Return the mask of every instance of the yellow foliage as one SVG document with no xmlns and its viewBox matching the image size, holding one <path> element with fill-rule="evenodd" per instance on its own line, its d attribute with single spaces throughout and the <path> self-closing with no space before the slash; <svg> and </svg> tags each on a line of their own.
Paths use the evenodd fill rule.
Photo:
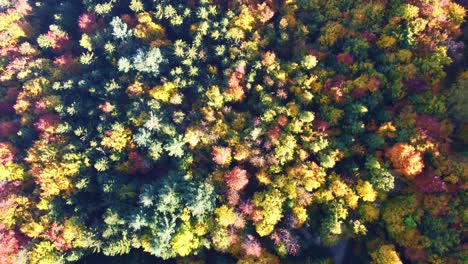
<svg viewBox="0 0 468 264">
<path fill-rule="evenodd" d="M 138 38 L 140 38 L 148 41 L 152 41 L 158 39 L 164 39 L 165 35 L 165 31 L 163 27 L 159 24 L 154 23 L 149 13 L 148 12 L 138 13 L 137 18 L 139 23 L 134 29 L 134 35 Z"/>
<path fill-rule="evenodd" d="M 54 264 L 61 263 L 55 247 L 50 241 L 41 241 L 33 247 L 33 248 L 29 253 L 29 260 L 31 264 Z"/>
<path fill-rule="evenodd" d="M 30 108 L 31 104 L 29 100 L 26 100 L 22 98 L 21 94 L 24 94 L 24 92 L 21 92 L 15 105 L 14 104 L 14 108 L 17 114 L 22 114 L 24 113 Z"/>
<path fill-rule="evenodd" d="M 23 88 L 23 90 L 27 92 L 28 96 L 28 97 L 33 96 L 34 97 L 42 94 L 47 88 L 50 82 L 46 79 L 43 77 L 39 77 L 28 81 L 24 83 Z"/>
<path fill-rule="evenodd" d="M 22 37 L 26 37 L 26 33 L 20 25 L 16 23 L 10 25 L 10 26 L 6 31 L 0 32 L 0 36 L 4 38 L 2 42 L 0 42 L 0 48 L 14 45 L 18 43 L 18 39 Z"/>
<path fill-rule="evenodd" d="M 93 48 L 91 39 L 88 34 L 83 34 L 80 40 L 80 46 L 89 51 L 92 51 Z"/>
<path fill-rule="evenodd" d="M 240 144 L 236 144 L 235 149 L 234 156 L 233 156 L 235 160 L 240 161 L 244 160 L 248 158 L 250 154 L 250 151 L 248 147 L 244 145 Z"/>
<path fill-rule="evenodd" d="M 337 179 L 333 181 L 330 186 L 330 189 L 333 193 L 335 197 L 341 197 L 345 196 L 348 192 L 349 189 L 347 185 L 342 181 L 338 179 Z"/>
<path fill-rule="evenodd" d="M 190 254 L 192 250 L 193 250 L 199 247 L 199 240 L 194 234 L 191 230 L 189 226 L 183 224 L 176 235 L 174 237 L 171 242 L 172 247 L 175 252 L 179 255 L 182 256 L 186 256 Z"/>
<path fill-rule="evenodd" d="M 234 224 L 236 220 L 236 215 L 233 209 L 229 207 L 226 205 L 222 205 L 222 206 L 216 209 L 215 211 L 216 217 L 217 215 L 216 220 L 219 225 L 223 227 L 227 227 Z"/>
<path fill-rule="evenodd" d="M 193 226 L 193 230 L 192 231 L 198 236 L 202 236 L 206 234 L 207 234 L 208 230 L 208 224 L 205 222 L 198 222 Z"/>
<path fill-rule="evenodd" d="M 190 220 L 190 210 L 188 208 L 184 208 L 180 217 L 182 221 L 187 222 Z"/>
<path fill-rule="evenodd" d="M 462 6 L 454 2 L 451 2 L 450 1 L 448 13 L 449 11 L 449 17 L 454 23 L 459 24 L 463 23 L 466 12 L 466 9 Z"/>
<path fill-rule="evenodd" d="M 367 233 L 367 229 L 363 223 L 362 223 L 358 220 L 354 221 L 353 222 L 353 230 L 354 234 L 359 235 L 366 235 Z"/>
<path fill-rule="evenodd" d="M 214 248 L 219 251 L 224 252 L 228 250 L 231 245 L 231 238 L 228 230 L 224 228 L 218 228 L 211 232 L 211 238 Z"/>
<path fill-rule="evenodd" d="M 171 82 L 167 82 L 160 86 L 155 87 L 149 91 L 149 95 L 155 99 L 160 100 L 164 102 L 169 102 L 170 99 L 173 94 L 177 92 L 177 90 L 175 84 Z"/>
<path fill-rule="evenodd" d="M 300 228 L 306 221 L 308 217 L 307 211 L 304 207 L 298 206 L 294 206 L 292 210 L 295 217 L 296 217 L 297 221 L 297 223 L 296 228 Z"/>
<path fill-rule="evenodd" d="M 45 106 L 47 110 L 51 110 L 53 109 L 61 103 L 60 97 L 55 95 L 54 95 L 43 96 L 44 100 Z"/>
<path fill-rule="evenodd" d="M 152 246 L 153 234 L 152 236 L 151 232 L 146 232 L 148 233 L 144 233 L 141 237 L 141 245 L 143 249 L 143 251 L 148 252 L 152 252 Z"/>
<path fill-rule="evenodd" d="M 36 207 L 40 210 L 48 210 L 50 205 L 50 201 L 47 199 L 41 198 L 39 203 L 37 203 Z"/>
<path fill-rule="evenodd" d="M 305 189 L 310 192 L 317 189 L 325 183 L 325 179 L 326 175 L 324 168 L 320 167 L 314 162 L 307 162 L 303 164 L 288 170 L 288 176 L 297 179 L 299 183 L 303 184 Z"/>
<path fill-rule="evenodd" d="M 127 145 L 130 142 L 131 138 L 131 130 L 127 128 L 125 128 L 121 125 L 119 124 L 115 124 L 112 126 L 112 130 L 109 130 L 103 138 L 101 142 L 101 145 L 117 152 L 121 152 Z"/>
<path fill-rule="evenodd" d="M 63 232 L 63 236 L 66 242 L 72 245 L 76 248 L 77 247 L 83 248 L 87 246 L 87 244 L 82 242 L 87 239 L 86 238 L 85 234 L 83 232 L 83 226 L 80 226 L 76 224 L 76 220 L 75 218 L 71 218 L 66 220 L 63 226 L 64 227 Z"/>
<path fill-rule="evenodd" d="M 2 40 L 0 43 L 0 48 L 1 48 L 17 44 L 19 38 L 24 37 L 27 35 L 23 28 L 20 24 L 19 20 L 23 17 L 19 14 L 14 12 L 10 12 L 8 13 L 4 13 L 0 14 L 0 36 Z"/>
<path fill-rule="evenodd" d="M 337 41 L 340 37 L 341 38 L 345 30 L 345 29 L 340 23 L 336 22 L 329 22 L 321 29 L 321 33 L 319 39 L 320 44 L 321 44 L 326 47 L 330 47 L 334 45 Z"/>
<path fill-rule="evenodd" d="M 238 16 L 234 17 L 232 27 L 228 30 L 228 34 L 232 37 L 230 38 L 239 39 L 244 39 L 245 37 L 245 32 L 248 31 L 252 31 L 255 20 L 254 16 L 250 12 L 248 7 L 244 5 L 243 5 L 239 8 L 240 12 Z"/>
<path fill-rule="evenodd" d="M 328 202 L 334 200 L 333 192 L 330 190 L 321 190 L 319 191 L 314 193 L 315 198 L 323 202 Z"/>
<path fill-rule="evenodd" d="M 0 181 L 6 181 L 23 180 L 26 178 L 26 174 L 24 168 L 16 163 L 9 162 L 4 164 L 0 164 Z"/>
<path fill-rule="evenodd" d="M 262 250 L 261 256 L 258 258 L 251 256 L 245 256 L 237 261 L 237 264 L 281 264 L 280 260 L 276 255 L 272 254 L 265 250 Z"/>
<path fill-rule="evenodd" d="M 70 177 L 76 175 L 80 168 L 81 163 L 51 163 L 43 169 L 37 178 L 43 191 L 42 195 L 45 197 L 49 197 L 59 195 L 61 190 L 69 190 L 71 187 L 71 181 Z"/>
<path fill-rule="evenodd" d="M 269 191 L 256 193 L 254 196 L 253 202 L 256 207 L 262 207 L 261 215 L 262 219 L 254 224 L 257 232 L 260 236 L 264 236 L 268 235 L 273 231 L 274 227 L 281 219 L 283 215 L 282 212 L 282 206 L 285 199 L 280 191 L 276 189 L 270 189 Z"/>
<path fill-rule="evenodd" d="M 256 173 L 256 177 L 259 182 L 260 183 L 266 185 L 270 184 L 271 182 L 271 181 L 270 177 L 265 169 L 263 169 Z"/>
<path fill-rule="evenodd" d="M 10 197 L 7 201 L 8 203 L 13 202 L 14 206 L 4 208 L 0 208 L 0 223 L 4 224 L 8 228 L 12 228 L 21 221 L 25 220 L 29 221 L 32 217 L 29 209 L 30 205 L 28 198 L 20 196 L 15 196 Z"/>
<path fill-rule="evenodd" d="M 33 147 L 28 150 L 28 154 L 25 160 L 30 163 L 36 173 L 33 174 L 42 191 L 41 196 L 48 198 L 60 194 L 61 191 L 65 191 L 62 195 L 67 195 L 71 190 L 71 177 L 75 176 L 79 171 L 83 162 L 82 160 L 82 156 L 78 154 L 63 154 L 63 145 L 59 144 L 47 144 L 43 140 L 39 140 L 34 143 Z"/>
<path fill-rule="evenodd" d="M 354 209 L 356 209 L 358 205 L 359 196 L 352 190 L 349 190 L 349 191 L 345 197 L 346 202 L 349 208 Z"/>
<path fill-rule="evenodd" d="M 253 29 L 253 25 L 255 21 L 255 19 L 253 15 L 250 12 L 248 7 L 244 5 L 243 4 L 240 8 L 240 14 L 235 18 L 234 19 L 234 25 L 237 27 L 241 28 L 241 29 L 246 31 L 250 31 Z"/>
<path fill-rule="evenodd" d="M 419 8 L 416 6 L 409 4 L 405 4 L 403 8 L 403 13 L 402 18 L 409 20 L 409 19 L 417 17 L 419 12 Z"/>
<path fill-rule="evenodd" d="M 372 263 L 375 264 L 402 264 L 402 262 L 399 257 L 398 253 L 395 250 L 394 246 L 392 245 L 382 245 L 379 249 L 375 251 L 370 253 L 372 259 Z"/>
<path fill-rule="evenodd" d="M 200 142 L 202 134 L 201 133 L 197 128 L 193 127 L 189 127 L 185 132 L 184 141 L 190 145 L 191 148 L 196 147 L 196 145 Z"/>
<path fill-rule="evenodd" d="M 442 210 L 443 212 L 443 208 L 448 208 L 448 205 L 450 201 L 450 196 L 448 195 L 426 195 L 428 196 L 424 196 L 423 204 L 423 208 L 427 211 L 432 215 L 435 216 L 439 215 Z"/>
<path fill-rule="evenodd" d="M 208 99 L 208 105 L 216 109 L 218 109 L 222 107 L 223 105 L 223 101 L 224 99 L 221 93 L 218 86 L 213 86 L 208 89 L 205 94 Z"/>
<path fill-rule="evenodd" d="M 245 37 L 244 31 L 241 29 L 237 27 L 232 27 L 234 28 L 229 29 L 228 34 L 234 39 L 244 39 Z"/>
<path fill-rule="evenodd" d="M 390 36 L 384 35 L 382 35 L 380 39 L 377 41 L 377 45 L 380 49 L 384 49 L 391 48 L 396 44 L 396 39 Z"/>
<path fill-rule="evenodd" d="M 288 199 L 295 200 L 297 197 L 297 191 L 296 193 L 297 187 L 297 182 L 292 179 L 288 179 L 283 176 L 280 177 L 276 179 L 278 180 L 276 181 L 277 183 L 279 179 L 284 179 L 283 182 L 284 180 L 283 190 L 282 190 L 286 195 Z"/>
<path fill-rule="evenodd" d="M 47 218 L 43 217 L 40 221 L 41 222 L 37 222 L 32 219 L 21 226 L 20 230 L 26 235 L 31 238 L 37 238 L 45 231 L 49 224 Z"/>
<path fill-rule="evenodd" d="M 376 197 L 377 197 L 377 193 L 370 182 L 366 181 L 359 180 L 356 188 L 359 195 L 363 200 L 363 201 L 367 201 L 371 202 L 375 201 Z"/>
<path fill-rule="evenodd" d="M 359 210 L 362 220 L 366 222 L 372 222 L 378 220 L 379 216 L 379 210 L 374 204 L 370 203 L 363 203 L 362 205 L 361 203 Z"/>
<path fill-rule="evenodd" d="M 4 13 L 0 14 L 0 31 L 4 31 L 8 29 L 13 23 L 21 19 L 21 17 L 19 14 L 11 13 L 5 14 L 7 13 Z"/>
</svg>

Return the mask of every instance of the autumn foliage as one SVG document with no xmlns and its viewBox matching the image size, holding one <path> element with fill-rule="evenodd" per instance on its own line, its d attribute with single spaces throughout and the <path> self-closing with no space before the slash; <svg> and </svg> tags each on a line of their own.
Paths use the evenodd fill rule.
<svg viewBox="0 0 468 264">
<path fill-rule="evenodd" d="M 0 263 L 56 264 L 77 262 L 107 256 L 133 263 L 153 262 L 202 263 L 332 263 L 337 255 L 334 245 L 346 245 L 346 256 L 352 263 L 466 263 L 466 212 L 467 72 L 465 7 L 456 0 L 433 1 L 253 0 L 150 1 L 146 0 L 112 1 L 0 1 Z"/>
<path fill-rule="evenodd" d="M 397 143 L 386 151 L 386 154 L 392 163 L 396 170 L 405 176 L 409 178 L 413 178 L 417 175 L 423 171 L 424 165 L 421 153 L 417 151 L 414 147 L 408 144 L 402 143 Z"/>
</svg>

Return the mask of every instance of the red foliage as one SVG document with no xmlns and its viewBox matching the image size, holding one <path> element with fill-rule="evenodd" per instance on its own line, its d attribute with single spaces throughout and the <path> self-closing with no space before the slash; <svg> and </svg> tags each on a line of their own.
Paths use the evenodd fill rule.
<svg viewBox="0 0 468 264">
<path fill-rule="evenodd" d="M 378 89 L 379 89 L 380 85 L 381 85 L 381 81 L 376 77 L 375 76 L 371 76 L 369 80 L 369 88 L 367 88 L 371 91 L 374 91 Z"/>
<path fill-rule="evenodd" d="M 2 164 L 15 161 L 14 160 L 14 156 L 15 150 L 13 146 L 10 143 L 0 142 L 0 164 Z"/>
<path fill-rule="evenodd" d="M 330 125 L 328 122 L 322 119 L 318 118 L 316 118 L 313 123 L 313 127 L 315 131 L 316 130 L 323 132 L 329 129 Z"/>
<path fill-rule="evenodd" d="M 0 224 L 0 263 L 8 264 L 13 263 L 16 255 L 20 248 L 21 244 L 23 240 L 21 236 L 14 231 L 13 230 L 9 230 L 2 224 Z"/>
<path fill-rule="evenodd" d="M 235 72 L 232 73 L 229 79 L 228 83 L 228 87 L 227 94 L 231 96 L 232 97 L 234 101 L 238 101 L 242 100 L 245 96 L 243 88 L 241 84 L 242 79 L 243 80 L 245 72 L 245 67 L 243 64 L 239 64 L 241 65 L 237 66 Z"/>
<path fill-rule="evenodd" d="M 345 85 L 344 77 L 341 75 L 337 75 L 335 78 L 327 80 L 324 85 L 324 92 L 333 98 L 334 102 L 339 104 L 345 102 L 345 98 L 343 94 L 343 89 Z"/>
<path fill-rule="evenodd" d="M 52 49 L 57 52 L 68 50 L 71 46 L 71 44 L 69 36 L 65 34 L 61 35 L 55 33 L 51 31 L 49 31 L 46 36 L 50 42 L 51 44 Z"/>
<path fill-rule="evenodd" d="M 142 173 L 144 174 L 149 172 L 151 167 L 149 161 L 146 159 L 141 155 L 136 152 L 130 152 L 129 157 L 129 159 L 131 163 L 131 168 L 132 172 L 137 173 Z"/>
<path fill-rule="evenodd" d="M 14 8 L 16 12 L 22 15 L 25 15 L 31 12 L 32 10 L 32 9 L 27 0 L 17 0 L 16 2 L 15 0 Z"/>
<path fill-rule="evenodd" d="M 228 203 L 233 206 L 237 205 L 239 203 L 240 197 L 239 193 L 236 191 L 232 189 L 228 189 L 227 191 L 227 195 Z"/>
<path fill-rule="evenodd" d="M 50 113 L 46 113 L 42 115 L 41 115 L 37 122 L 35 124 L 34 122 L 34 127 L 40 132 L 51 132 L 47 130 L 49 130 L 52 129 L 58 125 L 60 120 L 59 120 L 58 116 L 55 115 Z"/>
<path fill-rule="evenodd" d="M 363 88 L 356 88 L 351 91 L 351 96 L 355 99 L 361 98 L 362 97 L 366 95 L 367 95 L 367 89 Z"/>
<path fill-rule="evenodd" d="M 275 230 L 270 236 L 270 238 L 274 241 L 275 245 L 279 246 L 283 243 L 285 247 L 288 254 L 293 255 L 293 256 L 297 254 L 300 248 L 299 241 L 298 237 L 294 236 L 291 232 L 290 230 L 282 228 Z"/>
<path fill-rule="evenodd" d="M 233 228 L 229 228 L 228 231 L 230 237 L 229 238 L 231 245 L 236 244 L 238 242 L 239 238 L 239 237 L 235 229 Z"/>
<path fill-rule="evenodd" d="M 63 226 L 62 226 L 57 223 L 55 221 L 45 233 L 46 237 L 50 239 L 55 245 L 58 250 L 62 250 L 63 251 L 68 250 L 72 248 L 72 245 L 68 242 L 66 240 L 63 233 Z"/>
<path fill-rule="evenodd" d="M 425 193 L 433 193 L 442 192 L 446 191 L 446 186 L 444 181 L 439 177 L 435 176 L 435 174 L 433 170 L 426 170 L 425 172 L 417 176 L 414 181 L 415 187 L 418 192 Z"/>
<path fill-rule="evenodd" d="M 266 2 L 261 3 L 263 4 L 257 4 L 256 9 L 258 10 L 256 10 L 259 17 L 259 20 L 264 23 L 268 22 L 274 15 L 274 12 Z"/>
<path fill-rule="evenodd" d="M 253 223 L 254 222 L 258 222 L 262 220 L 263 218 L 261 211 L 254 209 L 251 215 Z"/>
<path fill-rule="evenodd" d="M 352 65 L 354 61 L 352 55 L 350 53 L 346 52 L 347 53 L 339 53 L 336 57 L 337 62 L 341 64 L 343 64 L 347 66 Z"/>
<path fill-rule="evenodd" d="M 421 114 L 423 115 L 418 115 L 416 119 L 416 127 L 420 130 L 427 135 L 431 137 L 436 138 L 439 136 L 441 125 L 437 117 L 425 114 Z"/>
<path fill-rule="evenodd" d="M 281 128 L 281 127 L 277 125 L 277 126 L 274 127 L 268 131 L 267 132 L 268 136 L 273 140 L 278 140 L 281 134 L 282 129 Z"/>
<path fill-rule="evenodd" d="M 240 206 L 239 204 L 239 208 L 243 214 L 249 215 L 253 213 L 253 209 L 254 209 L 252 202 L 250 200 L 246 200 L 248 201 L 242 202 L 241 202 Z"/>
<path fill-rule="evenodd" d="M 419 9 L 419 13 L 423 16 L 430 16 L 434 10 L 434 6 L 433 5 L 429 3 L 425 3 L 421 1 L 416 1 L 415 6 L 417 6 Z"/>
<path fill-rule="evenodd" d="M 247 235 L 242 244 L 242 248 L 244 249 L 246 254 L 250 256 L 259 257 L 261 256 L 261 251 L 262 249 L 260 243 L 254 236 L 249 234 L 250 235 Z"/>
<path fill-rule="evenodd" d="M 128 26 L 133 28 L 134 27 L 138 24 L 138 23 L 137 19 L 133 16 L 128 14 L 123 14 L 119 17 L 121 17 L 122 21 L 124 21 Z"/>
<path fill-rule="evenodd" d="M 288 120 L 286 116 L 282 115 L 278 117 L 278 124 L 283 127 L 288 123 Z"/>
<path fill-rule="evenodd" d="M 342 88 L 338 87 L 333 87 L 331 88 L 330 89 L 330 93 L 332 96 L 335 103 L 340 104 L 345 102 L 346 100 L 344 96 Z"/>
<path fill-rule="evenodd" d="M 44 99 L 40 99 L 40 100 L 35 102 L 33 111 L 37 114 L 41 114 L 46 112 L 46 103 Z"/>
<path fill-rule="evenodd" d="M 6 264 L 13 263 L 14 258 L 20 247 L 26 242 L 24 236 L 14 230 L 10 230 L 4 225 L 0 223 L 0 263 L 4 263 Z M 23 182 L 19 181 L 14 181 L 10 182 L 0 182 L 0 214 L 3 214 L 8 211 L 13 209 L 14 210 L 17 205 L 15 202 L 16 197 L 20 192 Z"/>
<path fill-rule="evenodd" d="M 367 31 L 365 31 L 361 33 L 362 37 L 364 37 L 369 44 L 372 44 L 376 42 L 378 38 L 375 33 Z"/>
<path fill-rule="evenodd" d="M 0 137 L 7 137 L 12 134 L 16 133 L 19 129 L 19 123 L 16 121 L 2 121 L 4 122 L 0 122 Z"/>
<path fill-rule="evenodd" d="M 340 88 L 344 87 L 345 84 L 344 77 L 343 75 L 338 75 L 333 78 L 334 79 L 329 79 L 325 81 L 324 86 L 325 90 L 328 90 L 333 87 L 340 87 Z"/>
<path fill-rule="evenodd" d="M 77 67 L 76 60 L 72 55 L 70 52 L 68 52 L 64 54 L 55 58 L 53 62 L 53 64 L 58 66 L 62 69 L 66 71 L 71 71 L 76 70 Z"/>
<path fill-rule="evenodd" d="M 235 166 L 231 171 L 225 172 L 224 177 L 224 179 L 226 183 L 229 188 L 235 191 L 239 191 L 243 189 L 247 184 L 248 182 L 247 171 L 240 168 L 241 167 Z"/>
<path fill-rule="evenodd" d="M 392 163 L 396 170 L 409 178 L 413 178 L 420 173 L 421 173 L 424 166 L 421 153 L 417 151 L 414 147 L 408 144 L 399 142 L 392 147 L 386 150 L 386 155 L 391 159 Z"/>
<path fill-rule="evenodd" d="M 407 89 L 409 93 L 416 93 L 418 94 L 423 92 L 427 90 L 428 88 L 428 86 L 425 80 L 420 78 L 416 78 L 418 79 L 410 79 L 403 82 L 404 85 Z"/>
<path fill-rule="evenodd" d="M 19 91 L 18 87 L 12 86 L 8 88 L 7 93 L 5 98 L 8 102 L 9 101 L 15 102 L 19 93 Z"/>
<path fill-rule="evenodd" d="M 2 113 L 4 115 L 10 115 L 15 114 L 15 111 L 13 107 L 13 104 L 9 102 L 0 102 L 0 113 Z"/>
<path fill-rule="evenodd" d="M 88 12 L 89 13 L 85 13 L 81 14 L 78 20 L 78 28 L 79 26 L 81 32 L 86 33 L 93 33 L 96 31 L 97 27 L 96 19 L 96 15 Z"/>
<path fill-rule="evenodd" d="M 423 261 L 423 262 L 425 261 L 427 257 L 425 251 L 422 249 L 417 250 L 417 249 L 410 248 L 408 247 L 407 249 L 406 247 L 404 252 L 406 257 L 412 261 L 412 262 Z"/>
<path fill-rule="evenodd" d="M 99 105 L 99 109 L 100 109 L 105 113 L 109 113 L 113 111 L 114 107 L 113 105 L 108 102 L 106 102 L 104 103 Z"/>
</svg>

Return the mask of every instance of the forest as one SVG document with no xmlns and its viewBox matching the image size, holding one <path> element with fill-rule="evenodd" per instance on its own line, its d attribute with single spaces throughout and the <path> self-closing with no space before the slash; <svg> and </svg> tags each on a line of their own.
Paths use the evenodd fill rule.
<svg viewBox="0 0 468 264">
<path fill-rule="evenodd" d="M 368 263 L 379 264 L 468 264 L 468 29 L 466 21 L 467 0 L 35 0 L 0 0 L 0 264 L 124 263 L 265 264 L 295 263 L 316 264 Z"/>
</svg>

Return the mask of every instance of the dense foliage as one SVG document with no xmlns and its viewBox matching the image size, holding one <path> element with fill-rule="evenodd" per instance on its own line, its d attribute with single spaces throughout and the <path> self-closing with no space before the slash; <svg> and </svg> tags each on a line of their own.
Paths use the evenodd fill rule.
<svg viewBox="0 0 468 264">
<path fill-rule="evenodd" d="M 466 248 L 467 198 L 466 152 L 468 107 L 467 96 L 468 75 L 461 28 L 466 12 L 462 6 L 450 0 L 385 0 L 377 1 L 303 0 L 231 1 L 209 0 L 54 1 L 0 0 L 0 263 L 70 263 L 97 252 L 113 257 L 138 249 L 163 259 L 175 258 L 182 263 L 202 263 L 207 254 L 219 254 L 218 262 L 259 263 L 280 263 L 292 257 L 314 256 L 312 247 L 331 247 L 342 241 L 352 240 L 349 256 L 373 263 L 463 263 L 468 261 Z"/>
</svg>

